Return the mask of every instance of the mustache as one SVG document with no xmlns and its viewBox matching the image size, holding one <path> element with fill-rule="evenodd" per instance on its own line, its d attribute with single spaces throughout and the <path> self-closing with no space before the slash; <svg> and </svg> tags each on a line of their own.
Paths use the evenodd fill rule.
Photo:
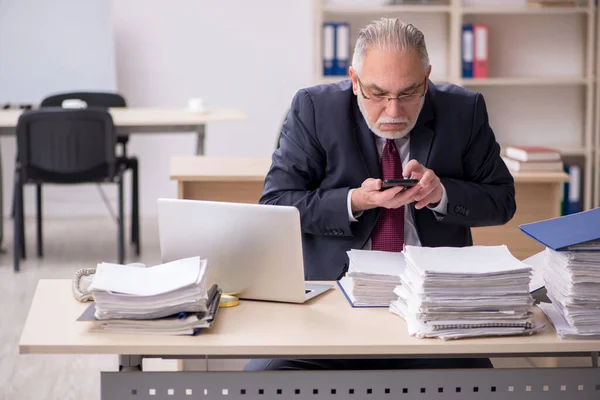
<svg viewBox="0 0 600 400">
<path fill-rule="evenodd" d="M 399 117 L 397 118 L 392 118 L 384 117 L 377 120 L 377 125 L 384 124 L 390 124 L 407 123 L 410 121 L 406 118 Z"/>
</svg>

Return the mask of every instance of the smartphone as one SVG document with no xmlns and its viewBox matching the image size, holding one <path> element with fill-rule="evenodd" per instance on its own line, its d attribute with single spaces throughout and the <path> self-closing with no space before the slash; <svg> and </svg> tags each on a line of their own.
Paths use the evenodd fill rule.
<svg viewBox="0 0 600 400">
<path fill-rule="evenodd" d="M 402 186 L 406 188 L 409 188 L 414 186 L 418 184 L 418 179 L 410 179 L 405 179 L 383 180 L 381 190 L 386 189 L 398 186 Z"/>
</svg>

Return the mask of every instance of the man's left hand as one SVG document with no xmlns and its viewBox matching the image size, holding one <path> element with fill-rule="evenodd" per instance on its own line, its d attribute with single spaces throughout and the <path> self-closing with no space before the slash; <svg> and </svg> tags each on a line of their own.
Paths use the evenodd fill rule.
<svg viewBox="0 0 600 400">
<path fill-rule="evenodd" d="M 417 210 L 427 206 L 434 207 L 438 205 L 441 200 L 443 195 L 443 191 L 440 180 L 432 170 L 425 167 L 415 160 L 410 160 L 403 171 L 403 176 L 419 180 L 418 186 L 421 188 L 417 190 L 413 197 L 413 201 L 416 202 L 415 207 Z"/>
</svg>

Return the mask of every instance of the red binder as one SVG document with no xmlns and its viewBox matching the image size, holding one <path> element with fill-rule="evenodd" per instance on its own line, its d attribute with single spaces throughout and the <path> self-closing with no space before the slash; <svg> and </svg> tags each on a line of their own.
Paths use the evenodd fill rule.
<svg viewBox="0 0 600 400">
<path fill-rule="evenodd" d="M 488 29 L 486 25 L 480 24 L 473 24 L 474 44 L 473 76 L 473 78 L 488 78 Z"/>
</svg>

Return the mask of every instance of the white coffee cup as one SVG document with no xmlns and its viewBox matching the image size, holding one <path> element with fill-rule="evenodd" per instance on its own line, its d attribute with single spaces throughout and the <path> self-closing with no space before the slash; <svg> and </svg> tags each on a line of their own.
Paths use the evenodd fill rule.
<svg viewBox="0 0 600 400">
<path fill-rule="evenodd" d="M 62 103 L 62 108 L 75 109 L 82 109 L 87 108 L 87 104 L 85 101 L 78 99 L 65 99 Z"/>
<path fill-rule="evenodd" d="M 188 110 L 192 111 L 193 112 L 207 112 L 206 105 L 203 98 L 197 97 L 195 98 L 190 98 L 188 101 Z"/>
</svg>

